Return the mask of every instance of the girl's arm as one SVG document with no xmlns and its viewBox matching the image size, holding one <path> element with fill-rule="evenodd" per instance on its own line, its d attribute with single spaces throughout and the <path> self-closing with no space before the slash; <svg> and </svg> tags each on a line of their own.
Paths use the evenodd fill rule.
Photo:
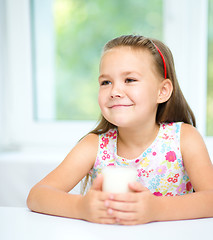
<svg viewBox="0 0 213 240">
<path fill-rule="evenodd" d="M 27 199 L 27 206 L 33 211 L 54 215 L 67 217 L 87 220 L 90 221 L 104 223 L 114 223 L 114 218 L 107 215 L 106 209 L 104 206 L 104 202 L 109 196 L 101 191 L 102 180 L 101 176 L 95 181 L 92 187 L 85 196 L 70 194 L 68 192 L 75 187 L 76 184 L 83 179 L 92 167 L 96 158 L 98 143 L 98 136 L 94 134 L 89 134 L 77 144 L 60 165 L 43 179 L 32 188 Z"/>
<path fill-rule="evenodd" d="M 196 193 L 189 194 L 182 196 L 175 197 L 169 198 L 160 198 L 159 203 L 161 206 L 159 220 L 165 220 L 186 219 L 208 217 L 213 217 L 213 166 L 209 156 L 204 142 L 202 138 L 196 129 L 190 125 L 186 124 L 182 124 L 181 131 L 181 150 L 184 162 L 184 165 L 194 189 Z"/>
<path fill-rule="evenodd" d="M 137 224 L 155 221 L 177 220 L 184 219 L 188 219 L 208 217 L 213 217 L 213 166 L 210 159 L 205 145 L 200 135 L 195 128 L 187 124 L 183 124 L 181 130 L 181 150 L 184 161 L 184 165 L 189 176 L 191 182 L 196 192 L 182 196 L 166 197 L 162 197 L 154 196 L 150 191 L 139 184 L 140 183 L 131 184 L 130 187 L 135 193 L 121 194 L 115 194 L 109 199 L 105 201 L 105 206 L 108 207 L 108 213 L 115 217 L 120 224 Z"/>
</svg>

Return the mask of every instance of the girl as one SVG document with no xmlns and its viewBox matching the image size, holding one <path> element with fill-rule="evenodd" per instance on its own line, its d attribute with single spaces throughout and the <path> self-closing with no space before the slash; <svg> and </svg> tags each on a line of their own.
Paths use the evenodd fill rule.
<svg viewBox="0 0 213 240">
<path fill-rule="evenodd" d="M 195 128 L 195 118 L 184 97 L 177 82 L 172 54 L 168 48 L 160 41 L 140 36 L 127 35 L 116 38 L 106 44 L 101 58 L 99 82 L 100 86 L 98 99 L 102 115 L 99 125 L 79 142 L 58 167 L 32 188 L 29 194 L 27 202 L 29 208 L 34 211 L 73 218 L 82 219 L 93 222 L 109 224 L 119 223 L 128 225 L 139 224 L 157 221 L 213 217 L 213 167 L 203 140 Z M 128 185 L 132 192 L 120 194 L 113 194 L 102 192 L 102 181 L 101 170 L 107 165 L 122 166 L 133 166 L 137 168 L 138 181 Z M 67 193 L 88 174 L 94 179 L 90 190 L 84 195 L 75 195 Z"/>
</svg>

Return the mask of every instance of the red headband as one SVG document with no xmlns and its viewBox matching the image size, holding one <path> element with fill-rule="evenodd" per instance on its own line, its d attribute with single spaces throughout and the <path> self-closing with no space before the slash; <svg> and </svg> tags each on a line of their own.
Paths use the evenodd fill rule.
<svg viewBox="0 0 213 240">
<path fill-rule="evenodd" d="M 164 69 L 164 77 L 166 80 L 167 76 L 167 73 L 165 60 L 163 55 L 158 47 L 154 44 L 154 45 L 159 53 L 163 61 Z"/>
</svg>

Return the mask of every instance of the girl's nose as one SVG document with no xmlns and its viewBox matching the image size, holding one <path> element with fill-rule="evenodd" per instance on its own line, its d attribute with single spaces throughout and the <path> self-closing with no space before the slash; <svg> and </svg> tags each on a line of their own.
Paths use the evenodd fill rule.
<svg viewBox="0 0 213 240">
<path fill-rule="evenodd" d="M 118 93 L 116 94 L 111 94 L 111 98 L 120 98 L 122 96 Z"/>
<path fill-rule="evenodd" d="M 118 87 L 113 87 L 113 88 L 111 92 L 111 98 L 120 98 L 124 95 L 123 94 L 122 90 Z"/>
</svg>

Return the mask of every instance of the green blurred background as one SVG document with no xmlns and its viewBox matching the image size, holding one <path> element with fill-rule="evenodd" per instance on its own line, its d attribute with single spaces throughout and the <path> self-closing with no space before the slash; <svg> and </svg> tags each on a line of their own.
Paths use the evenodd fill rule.
<svg viewBox="0 0 213 240">
<path fill-rule="evenodd" d="M 100 114 L 97 98 L 98 92 L 98 70 L 100 57 L 102 49 L 105 43 L 111 39 L 120 35 L 127 34 L 138 34 L 163 40 L 163 0 L 80 0 L 49 0 L 51 3 L 54 22 L 55 65 L 54 72 L 55 97 L 54 101 L 55 109 L 55 120 L 97 120 Z M 213 0 L 209 0 L 208 13 L 208 38 L 207 95 L 206 103 L 207 108 L 206 125 L 206 135 L 213 136 Z M 203 79 L 205 85 L 206 79 Z"/>
<path fill-rule="evenodd" d="M 107 41 L 120 35 L 132 33 L 155 37 L 162 40 L 163 26 L 162 18 L 163 10 L 162 0 L 154 0 L 150 1 L 138 0 L 109 0 L 105 1 L 101 0 L 54 0 L 54 8 L 56 51 L 56 71 L 55 75 L 56 87 L 56 120 L 88 120 L 97 119 L 99 115 L 99 109 L 97 101 L 98 83 L 98 68 L 101 52 L 104 45 Z"/>
</svg>

